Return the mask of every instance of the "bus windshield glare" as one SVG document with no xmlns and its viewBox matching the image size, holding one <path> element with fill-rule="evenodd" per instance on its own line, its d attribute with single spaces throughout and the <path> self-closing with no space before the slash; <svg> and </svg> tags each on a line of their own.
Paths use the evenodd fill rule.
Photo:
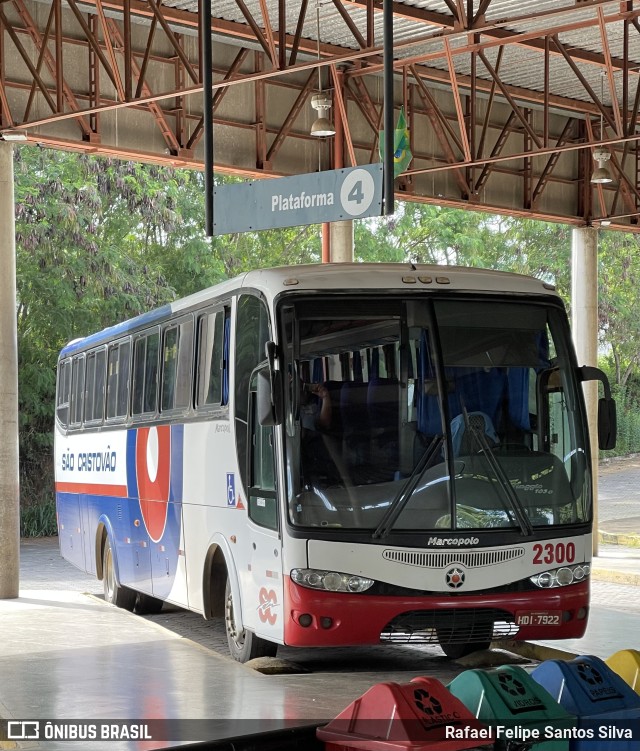
<svg viewBox="0 0 640 751">
<path fill-rule="evenodd" d="M 586 449 L 586 430 L 570 356 L 569 333 L 563 310 L 550 303 L 454 297 L 427 300 L 333 296 L 281 304 L 287 389 L 286 450 L 289 522 L 295 527 L 370 531 L 374 539 L 405 531 L 490 530 L 508 529 L 530 537 L 535 528 L 583 524 L 590 520 L 590 477 Z"/>
</svg>

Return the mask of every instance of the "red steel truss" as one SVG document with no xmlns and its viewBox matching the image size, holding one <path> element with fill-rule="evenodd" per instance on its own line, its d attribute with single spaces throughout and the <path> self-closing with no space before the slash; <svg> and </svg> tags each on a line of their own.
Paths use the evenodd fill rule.
<svg viewBox="0 0 640 751">
<path fill-rule="evenodd" d="M 395 29 L 394 58 L 396 108 L 405 105 L 414 160 L 396 182 L 397 197 L 452 206 L 637 231 L 640 227 L 640 132 L 637 125 L 640 102 L 640 2 L 633 0 L 419 0 L 411 3 L 392 2 Z M 201 43 L 198 18 L 200 0 L 0 0 L 0 131 L 24 130 L 29 141 L 56 147 L 201 168 L 203 127 Z M 378 141 L 382 118 L 381 0 L 215 0 L 212 5 L 214 118 L 216 166 L 222 171 L 254 177 L 273 177 L 378 160 Z M 320 85 L 331 96 L 342 125 L 339 155 L 333 145 L 309 136 L 309 125 L 315 114 L 309 101 Z M 597 149 L 605 153 L 613 182 L 595 187 L 591 182 Z"/>
</svg>

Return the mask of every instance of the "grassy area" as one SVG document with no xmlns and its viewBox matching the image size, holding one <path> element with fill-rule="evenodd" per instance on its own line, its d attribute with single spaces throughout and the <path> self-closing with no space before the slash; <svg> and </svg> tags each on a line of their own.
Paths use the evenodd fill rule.
<svg viewBox="0 0 640 751">
<path fill-rule="evenodd" d="M 55 502 L 52 498 L 39 503 L 20 508 L 20 533 L 21 537 L 36 537 L 53 536 L 57 535 L 56 512 Z"/>
</svg>

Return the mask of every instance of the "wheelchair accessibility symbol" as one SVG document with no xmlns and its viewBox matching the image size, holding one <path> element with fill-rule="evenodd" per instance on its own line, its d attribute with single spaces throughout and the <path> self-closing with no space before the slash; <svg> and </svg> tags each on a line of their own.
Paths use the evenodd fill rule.
<svg viewBox="0 0 640 751">
<path fill-rule="evenodd" d="M 234 473 L 226 473 L 227 483 L 227 507 L 236 507 L 235 481 L 235 477 Z"/>
</svg>

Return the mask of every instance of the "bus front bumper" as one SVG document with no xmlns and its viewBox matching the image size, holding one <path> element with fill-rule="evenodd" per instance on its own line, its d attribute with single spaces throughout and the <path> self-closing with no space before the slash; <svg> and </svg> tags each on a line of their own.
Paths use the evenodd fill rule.
<svg viewBox="0 0 640 751">
<path fill-rule="evenodd" d="M 285 576 L 285 612 L 284 643 L 290 646 L 348 646 L 378 644 L 382 641 L 397 642 L 438 642 L 436 629 L 429 626 L 436 622 L 450 628 L 456 617 L 464 630 L 475 619 L 486 624 L 488 618 L 507 625 L 497 627 L 493 638 L 526 639 L 565 639 L 582 637 L 586 629 L 589 604 L 589 580 L 564 587 L 514 593 L 469 594 L 452 596 L 437 594 L 425 596 L 383 596 L 321 591 L 300 586 Z M 402 638 L 402 629 L 408 623 L 411 634 L 410 638 Z"/>
</svg>

